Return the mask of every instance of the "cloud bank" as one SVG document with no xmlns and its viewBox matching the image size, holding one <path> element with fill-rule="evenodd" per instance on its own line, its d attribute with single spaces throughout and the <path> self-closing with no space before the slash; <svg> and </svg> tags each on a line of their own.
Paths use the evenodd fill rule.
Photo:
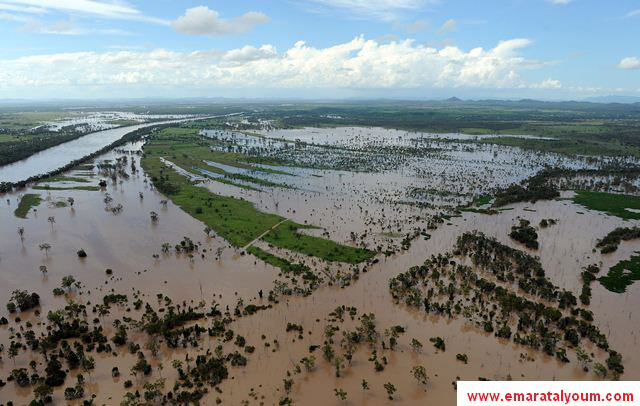
<svg viewBox="0 0 640 406">
<path fill-rule="evenodd" d="M 531 43 L 526 39 L 513 39 L 501 42 L 491 49 L 475 48 L 467 51 L 451 46 L 438 49 L 406 40 L 381 44 L 374 40 L 358 37 L 349 42 L 325 48 L 315 48 L 301 41 L 280 54 L 272 45 L 251 46 L 225 51 L 178 52 L 161 49 L 150 51 L 77 52 L 20 57 L 16 59 L 0 60 L 0 91 L 18 93 L 21 89 L 43 91 L 47 88 L 80 88 L 88 86 L 120 86 L 175 87 L 199 89 L 354 89 L 493 88 L 535 88 L 541 84 L 528 84 L 521 79 L 518 73 L 523 70 L 543 66 L 543 62 L 525 59 L 517 52 Z M 557 88 L 560 84 L 555 81 L 547 81 L 542 87 Z"/>
</svg>

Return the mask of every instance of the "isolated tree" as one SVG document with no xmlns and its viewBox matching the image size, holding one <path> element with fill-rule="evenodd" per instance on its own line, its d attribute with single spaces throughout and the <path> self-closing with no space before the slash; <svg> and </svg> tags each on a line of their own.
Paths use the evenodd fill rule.
<svg viewBox="0 0 640 406">
<path fill-rule="evenodd" d="M 422 366 L 414 366 L 412 369 L 412 374 L 416 380 L 420 383 L 424 385 L 426 385 L 428 381 L 428 377 L 426 373 L 426 369 Z"/>
<path fill-rule="evenodd" d="M 8 350 L 8 352 L 9 358 L 13 360 L 14 365 L 14 367 L 16 363 L 15 359 L 17 356 L 19 352 L 19 344 L 13 341 L 12 340 Z"/>
<path fill-rule="evenodd" d="M 96 310 L 98 314 L 98 316 L 102 318 L 103 317 L 109 314 L 110 310 L 109 306 L 104 304 L 100 304 L 96 306 Z"/>
<path fill-rule="evenodd" d="M 208 238 L 210 235 L 210 234 L 213 230 L 210 226 L 206 226 L 204 229 L 204 232 Z"/>
<path fill-rule="evenodd" d="M 73 197 L 69 197 L 68 196 L 67 201 L 71 208 L 72 206 L 73 208 L 73 206 L 75 202 L 74 198 Z"/>
<path fill-rule="evenodd" d="M 334 358 L 334 364 L 336 376 L 338 379 L 341 375 L 342 368 L 343 370 L 344 368 L 344 359 L 341 357 L 339 356 Z"/>
<path fill-rule="evenodd" d="M 83 371 L 87 373 L 91 378 L 91 371 L 95 369 L 95 359 L 91 356 L 84 356 L 82 357 L 81 366 Z"/>
<path fill-rule="evenodd" d="M 158 221 L 159 216 L 157 215 L 159 214 L 154 211 L 151 211 L 150 214 L 151 221 L 154 223 Z"/>
<path fill-rule="evenodd" d="M 393 400 L 393 396 L 396 391 L 396 389 L 394 385 L 392 383 L 388 382 L 383 385 L 385 390 L 387 393 L 389 400 Z"/>
<path fill-rule="evenodd" d="M 40 265 L 39 268 L 40 271 L 43 275 L 44 276 L 46 275 L 48 271 L 47 266 L 43 265 Z"/>
<path fill-rule="evenodd" d="M 20 238 L 21 242 L 25 241 L 24 240 L 24 235 L 25 231 L 24 227 L 18 227 L 18 228 L 17 232 Z"/>
<path fill-rule="evenodd" d="M 302 358 L 301 362 L 305 367 L 305 368 L 308 372 L 312 371 L 315 367 L 315 357 L 312 355 L 310 355 L 310 356 Z"/>
<path fill-rule="evenodd" d="M 157 355 L 160 348 L 160 346 L 156 335 L 151 335 L 148 341 L 144 344 L 144 348 L 149 351 L 150 351 L 154 359 Z"/>
<path fill-rule="evenodd" d="M 67 289 L 69 291 L 73 286 L 76 281 L 74 277 L 70 275 L 66 275 L 68 276 L 64 276 L 62 280 L 62 287 Z"/>
<path fill-rule="evenodd" d="M 364 379 L 362 379 L 361 384 L 362 390 L 365 391 L 370 390 L 370 388 L 368 382 Z"/>
<path fill-rule="evenodd" d="M 335 396 L 339 398 L 340 400 L 345 401 L 347 400 L 347 392 L 342 389 L 334 388 L 334 390 Z"/>
<path fill-rule="evenodd" d="M 53 225 L 54 225 L 56 221 L 55 222 L 55 217 L 53 216 L 49 216 L 48 219 L 48 221 L 51 225 L 52 231 L 53 229 Z"/>
<path fill-rule="evenodd" d="M 46 255 L 48 258 L 48 253 L 51 248 L 51 245 L 48 243 L 43 243 L 39 245 L 39 248 L 40 250 L 45 252 L 45 257 Z"/>
<path fill-rule="evenodd" d="M 410 345 L 415 352 L 419 353 L 422 351 L 423 345 L 420 341 L 414 338 L 413 338 Z"/>
</svg>

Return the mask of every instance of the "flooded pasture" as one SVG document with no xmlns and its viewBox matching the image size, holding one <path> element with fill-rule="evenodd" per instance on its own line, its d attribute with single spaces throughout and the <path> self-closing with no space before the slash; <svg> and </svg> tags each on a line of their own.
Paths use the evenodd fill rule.
<svg viewBox="0 0 640 406">
<path fill-rule="evenodd" d="M 9 323 L 0 327 L 0 344 L 22 341 L 27 329 L 46 334 L 47 312 L 73 303 L 86 304 L 88 326 L 104 326 L 102 333 L 111 340 L 124 318 L 142 319 L 146 306 L 133 306 L 134 299 L 139 299 L 162 314 L 173 305 L 191 308 L 218 309 L 228 320 L 226 331 L 232 330 L 237 340 L 206 334 L 170 348 L 166 338 L 159 337 L 159 349 L 151 352 L 147 333 L 130 326 L 129 342 L 139 343 L 153 369 L 149 375 L 129 373 L 141 357 L 123 345 L 94 354 L 96 368 L 84 373 L 86 398 L 94 394 L 96 404 L 118 404 L 129 391 L 145 392 L 145 385 L 166 378 L 166 393 L 184 372 L 175 365 L 187 365 L 199 355 L 243 350 L 247 365 L 229 365 L 228 377 L 202 395 L 204 404 L 279 404 L 286 399 L 295 404 L 312 405 L 343 404 L 336 391 L 346 391 L 347 404 L 454 404 L 456 380 L 497 379 L 532 380 L 599 380 L 592 369 L 585 371 L 570 350 L 567 362 L 487 332 L 463 318 L 429 314 L 394 299 L 389 289 L 390 280 L 434 255 L 452 252 L 459 235 L 477 230 L 503 244 L 539 258 L 550 282 L 579 296 L 582 268 L 598 263 L 603 273 L 621 260 L 630 258 L 640 247 L 638 240 L 623 242 L 615 253 L 604 254 L 594 249 L 598 240 L 616 227 L 638 225 L 638 220 L 626 220 L 583 208 L 568 200 L 572 192 L 564 192 L 560 199 L 509 205 L 492 215 L 457 210 L 480 197 L 527 178 L 547 166 L 596 169 L 607 161 L 547 154 L 494 145 L 468 144 L 454 134 L 422 134 L 375 128 L 352 127 L 333 129 L 270 130 L 258 135 L 215 129 L 201 131 L 212 142 L 211 152 L 241 154 L 249 160 L 239 163 L 217 155 L 180 167 L 178 154 L 160 157 L 162 164 L 214 194 L 250 201 L 259 211 L 318 228 L 300 229 L 300 233 L 376 251 L 375 259 L 356 264 L 327 261 L 289 248 L 277 247 L 261 235 L 243 248 L 231 245 L 154 187 L 151 177 L 141 167 L 142 143 L 131 144 L 96 158 L 91 166 L 70 171 L 62 182 L 48 182 L 2 196 L 0 217 L 0 295 L 6 303 L 15 290 L 26 289 L 40 296 L 40 312 L 0 313 Z M 640 380 L 640 359 L 636 349 L 640 316 L 632 311 L 640 304 L 640 283 L 633 284 L 623 293 L 610 292 L 595 280 L 589 308 L 595 324 L 624 359 L 624 380 Z M 0 180 L 25 179 L 25 167 L 37 174 L 69 162 L 69 142 L 13 166 L 0 168 Z M 323 280 L 312 290 L 283 293 L 282 284 L 296 285 L 299 279 L 249 253 L 250 246 L 307 267 Z M 0 367 L 0 380 L 16 369 L 44 371 L 43 359 L 35 352 L 21 351 L 10 359 L 6 349 Z M 361 325 L 364 314 L 375 314 L 375 333 L 379 341 L 344 347 L 341 337 Z M 537 228 L 540 248 L 532 251 L 509 237 L 509 230 L 524 218 Z M 8 381 L 0 391 L 0 403 L 28 404 L 34 390 Z M 13 214 L 24 194 L 39 194 L 43 201 L 20 219 Z M 110 294 L 128 295 L 128 301 L 97 313 L 91 310 Z M 394 349 L 383 343 L 394 325 L 404 329 Z M 186 323 L 212 329 L 220 317 L 213 315 Z M 92 185 L 105 178 L 106 186 L 97 191 L 72 189 L 86 184 L 77 178 L 84 178 Z M 426 385 L 415 380 L 411 368 L 423 365 L 429 378 Z M 80 284 L 53 295 L 65 276 L 72 276 Z M 83 136 L 76 154 L 100 148 Z M 332 342 L 336 355 L 328 362 L 321 347 Z M 600 360 L 605 352 L 586 342 L 585 349 Z M 392 382 L 397 390 L 391 403 L 383 385 Z M 72 369 L 63 388 L 72 385 L 81 369 Z M 429 339 L 441 337 L 447 350 L 435 349 Z M 115 140 L 134 127 L 115 129 L 111 137 Z M 52 395 L 57 405 L 65 402 L 62 389 Z M 180 247 L 182 241 L 192 241 L 196 248 L 188 251 Z M 375 371 L 372 350 L 381 361 L 382 370 Z M 538 226 L 544 218 L 558 221 L 547 228 Z M 336 308 L 343 306 L 354 313 L 336 316 Z M 249 304 L 263 307 L 258 312 L 242 312 Z M 105 169 L 120 162 L 120 172 Z M 277 165 L 258 161 L 278 158 Z M 237 344 L 239 335 L 246 339 L 246 345 Z M 464 354 L 468 363 L 455 358 Z"/>
</svg>

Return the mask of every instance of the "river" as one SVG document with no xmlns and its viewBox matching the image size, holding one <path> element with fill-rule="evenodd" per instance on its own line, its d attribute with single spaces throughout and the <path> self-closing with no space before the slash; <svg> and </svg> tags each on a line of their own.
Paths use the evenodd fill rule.
<svg viewBox="0 0 640 406">
<path fill-rule="evenodd" d="M 105 147 L 121 138 L 128 133 L 143 128 L 161 124 L 173 123 L 228 116 L 211 116 L 162 121 L 131 126 L 122 127 L 90 133 L 79 138 L 36 153 L 25 159 L 0 167 L 0 182 L 18 182 L 34 176 L 52 171 L 62 167 L 74 160 L 84 157 Z"/>
</svg>

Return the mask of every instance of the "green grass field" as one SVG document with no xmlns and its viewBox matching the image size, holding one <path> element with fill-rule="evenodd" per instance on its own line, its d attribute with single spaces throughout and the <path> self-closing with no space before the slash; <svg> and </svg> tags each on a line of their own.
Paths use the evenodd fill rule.
<svg viewBox="0 0 640 406">
<path fill-rule="evenodd" d="M 170 185 L 174 193 L 167 193 L 168 197 L 186 212 L 210 227 L 219 235 L 237 247 L 244 247 L 285 219 L 277 215 L 258 211 L 251 202 L 231 197 L 221 196 L 213 193 L 204 187 L 194 185 L 188 179 L 162 163 L 156 150 L 154 154 L 146 154 L 141 161 L 142 168 L 152 177 L 159 191 L 163 188 L 157 183 L 161 178 L 164 185 Z M 344 246 L 329 240 L 297 233 L 297 229 L 310 227 L 287 221 L 264 236 L 264 240 L 278 247 L 315 256 L 324 260 L 351 263 L 357 263 L 373 257 L 375 253 L 368 250 Z"/>
<path fill-rule="evenodd" d="M 260 247 L 252 246 L 247 249 L 248 253 L 255 256 L 265 262 L 271 265 L 280 269 L 285 273 L 291 273 L 298 274 L 306 271 L 310 269 L 302 264 L 296 264 L 292 263 L 285 259 L 274 255 L 259 248 Z"/>
<path fill-rule="evenodd" d="M 292 221 L 286 221 L 267 234 L 263 240 L 275 246 L 283 248 L 332 261 L 336 261 L 356 264 L 367 260 L 375 256 L 375 253 L 369 250 L 342 245 L 330 240 L 303 234 L 298 232 L 299 229 L 310 228 L 316 228 L 311 226 L 306 226 L 298 224 Z"/>
<path fill-rule="evenodd" d="M 630 211 L 626 209 L 640 210 L 640 197 L 638 196 L 601 192 L 597 192 L 578 190 L 573 200 L 573 202 L 592 210 L 600 211 L 615 216 L 625 219 L 640 219 L 640 213 Z"/>
<path fill-rule="evenodd" d="M 58 187 L 46 185 L 39 185 L 37 186 L 33 186 L 32 189 L 37 190 L 42 190 L 63 191 L 70 190 L 91 191 L 99 191 L 101 187 L 97 186 L 78 186 L 62 187 Z"/>
<path fill-rule="evenodd" d="M 21 218 L 26 218 L 28 213 L 32 208 L 36 207 L 40 204 L 42 200 L 39 194 L 25 194 L 21 199 L 18 206 L 14 212 L 15 216 Z"/>
<path fill-rule="evenodd" d="M 231 173 L 212 165 L 208 165 L 205 161 L 209 161 L 237 168 L 252 170 L 265 173 L 282 174 L 288 174 L 284 172 L 268 168 L 258 167 L 248 164 L 246 155 L 211 150 L 209 146 L 217 144 L 198 135 L 198 130 L 190 128 L 167 128 L 155 136 L 152 143 L 145 150 L 150 153 L 158 153 L 173 163 L 191 173 L 201 176 L 205 176 L 215 181 L 235 186 L 248 190 L 259 190 L 259 187 L 270 187 L 291 188 L 287 184 L 275 182 L 244 174 Z M 225 177 L 219 178 L 205 175 L 197 169 L 203 169 Z M 254 184 L 255 186 L 244 184 L 239 182 Z M 274 163 L 261 161 L 261 163 Z"/>
<path fill-rule="evenodd" d="M 80 177 L 57 176 L 55 177 L 47 178 L 42 180 L 41 182 L 43 183 L 60 182 L 71 182 L 84 183 L 88 183 L 91 181 L 87 179 Z"/>
</svg>

